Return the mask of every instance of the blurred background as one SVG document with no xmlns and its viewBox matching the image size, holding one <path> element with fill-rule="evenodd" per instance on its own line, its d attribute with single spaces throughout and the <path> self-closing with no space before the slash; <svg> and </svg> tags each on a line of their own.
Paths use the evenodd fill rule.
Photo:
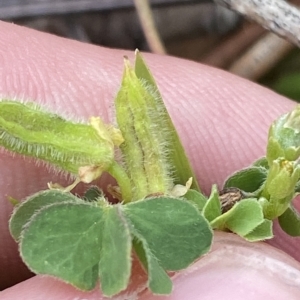
<svg viewBox="0 0 300 300">
<path fill-rule="evenodd" d="M 213 3 L 213 0 L 63 0 L 0 0 L 0 19 L 39 30 L 89 43 L 116 48 L 129 49 L 133 50 L 137 48 L 141 50 L 187 58 L 223 69 L 264 85 L 292 99 L 300 101 L 300 50 L 288 42 L 265 30 L 257 24 L 246 20 L 237 14 Z M 287 1 L 294 5 L 300 5 L 300 0 Z"/>
</svg>

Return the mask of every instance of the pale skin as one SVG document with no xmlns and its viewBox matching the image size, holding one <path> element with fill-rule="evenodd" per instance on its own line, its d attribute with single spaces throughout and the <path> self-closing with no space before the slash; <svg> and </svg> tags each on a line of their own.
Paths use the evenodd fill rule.
<svg viewBox="0 0 300 300">
<path fill-rule="evenodd" d="M 156 79 L 170 114 L 178 131 L 204 192 L 208 193 L 213 182 L 221 185 L 227 176 L 234 171 L 247 165 L 264 154 L 266 143 L 267 131 L 271 121 L 294 107 L 294 103 L 268 90 L 250 82 L 224 72 L 192 62 L 164 56 L 144 55 Z M 2 97 L 37 101 L 57 112 L 87 120 L 89 116 L 98 115 L 107 121 L 113 120 L 113 100 L 120 83 L 122 71 L 122 58 L 126 53 L 133 61 L 133 51 L 112 50 L 64 39 L 2 22 L 0 26 L 0 93 Z M 213 251 L 204 258 L 174 278 L 175 289 L 172 295 L 164 299 L 300 299 L 300 284 L 298 279 L 300 272 L 300 239 L 287 237 L 275 226 L 275 238 L 269 243 L 283 250 L 283 252 L 264 243 L 249 244 L 231 234 L 216 234 Z M 22 198 L 41 189 L 45 189 L 48 181 L 67 182 L 41 165 L 36 165 L 33 161 L 1 152 L 0 208 L 0 282 L 1 288 L 11 287 L 0 293 L 0 299 L 102 299 L 99 289 L 89 293 L 80 292 L 68 285 L 48 277 L 36 276 L 30 278 L 31 274 L 21 262 L 17 250 L 17 246 L 8 233 L 7 222 L 13 206 L 7 201 L 7 194 L 16 198 Z M 159 299 L 146 293 L 141 299 Z M 294 256 L 294 260 L 284 252 Z"/>
</svg>

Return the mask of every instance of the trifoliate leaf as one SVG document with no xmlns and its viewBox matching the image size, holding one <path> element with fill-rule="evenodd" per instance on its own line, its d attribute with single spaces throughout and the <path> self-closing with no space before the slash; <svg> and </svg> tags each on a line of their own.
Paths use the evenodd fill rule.
<svg viewBox="0 0 300 300">
<path fill-rule="evenodd" d="M 69 283 L 82 290 L 90 290 L 94 288 L 98 279 L 100 252 L 102 242 L 103 228 L 103 209 L 95 206 L 86 202 L 80 204 L 63 202 L 47 206 L 34 215 L 29 223 L 22 232 L 20 247 L 21 255 L 28 268 L 37 274 L 43 274 L 55 276 Z M 114 256 L 110 259 L 117 259 Z"/>
<path fill-rule="evenodd" d="M 229 177 L 226 181 L 224 185 L 224 188 L 235 187 L 245 192 L 253 193 L 261 188 L 267 177 L 267 170 L 262 167 L 258 167 L 252 166 L 245 169 L 238 171 Z"/>
<path fill-rule="evenodd" d="M 278 217 L 278 220 L 281 227 L 286 233 L 292 236 L 300 236 L 300 215 L 296 210 L 294 207 L 291 206 L 287 208 L 287 209 L 282 215 Z"/>
<path fill-rule="evenodd" d="M 185 268 L 189 265 L 196 259 L 209 250 L 212 240 L 212 232 L 206 219 L 202 216 L 194 205 L 185 200 L 165 197 L 159 197 L 155 198 L 150 198 L 132 203 L 127 204 L 124 208 L 124 212 L 126 216 L 131 224 L 130 229 L 134 236 L 142 236 L 147 242 L 150 251 L 156 258 L 161 266 L 166 270 L 173 271 Z"/>
<path fill-rule="evenodd" d="M 264 218 L 262 208 L 257 199 L 252 199 L 248 198 L 236 203 L 230 210 L 210 222 L 212 228 L 221 230 L 225 230 L 227 229 L 243 237 L 244 237 L 250 233 L 258 226 L 264 222 Z"/>
<path fill-rule="evenodd" d="M 127 288 L 131 270 L 131 244 L 133 239 L 137 240 L 141 250 L 137 252 L 149 274 L 149 287 L 154 293 L 167 294 L 172 291 L 172 284 L 166 272 L 168 270 L 179 270 L 186 267 L 203 254 L 209 250 L 212 240 L 212 232 L 208 223 L 195 206 L 186 200 L 164 197 L 150 198 L 125 205 L 118 204 L 111 206 L 102 199 L 90 202 L 85 201 L 60 191 L 47 191 L 51 196 L 56 195 L 55 200 L 63 198 L 64 202 L 54 201 L 50 204 L 52 197 L 45 207 L 41 203 L 38 210 L 31 209 L 32 217 L 26 220 L 26 226 L 21 226 L 20 249 L 23 260 L 32 271 L 38 274 L 43 274 L 55 276 L 83 290 L 90 290 L 94 288 L 99 277 L 103 295 L 112 296 Z M 45 203 L 44 197 L 36 195 L 31 201 L 38 199 Z M 29 202 L 28 207 L 32 207 L 33 203 Z"/>
<path fill-rule="evenodd" d="M 100 251 L 101 253 L 99 267 L 99 275 L 102 292 L 107 296 L 111 296 L 125 289 L 128 284 L 131 271 L 131 246 L 132 248 L 131 235 L 127 224 L 122 213 L 122 206 L 120 204 L 112 206 L 109 206 L 104 209 L 104 218 L 103 216 L 104 223 L 102 229 L 102 242 Z"/>
<path fill-rule="evenodd" d="M 69 193 L 64 192 L 57 190 L 46 190 L 37 193 L 29 197 L 17 206 L 16 206 L 12 215 L 10 219 L 9 226 L 10 232 L 13 237 L 16 241 L 19 239 L 23 226 L 29 221 L 33 214 L 41 209 L 46 206 L 50 205 L 54 203 L 69 202 L 80 202 L 81 200 L 73 195 Z"/>
<path fill-rule="evenodd" d="M 170 165 L 173 166 L 173 176 L 175 179 L 175 184 L 182 184 L 187 181 L 188 178 L 196 178 L 179 138 L 177 132 L 167 111 L 165 107 L 157 86 L 155 81 L 150 71 L 139 52 L 137 50 L 136 52 L 135 71 L 136 75 L 149 89 L 155 97 L 152 98 L 150 103 L 148 103 L 149 106 L 158 117 L 155 121 L 156 127 L 158 132 L 161 131 L 162 133 L 167 132 L 168 134 L 167 140 L 169 149 L 172 149 L 167 158 Z M 193 180 L 192 187 L 190 188 L 200 191 L 197 180 Z"/>
<path fill-rule="evenodd" d="M 203 214 L 208 221 L 210 222 L 220 216 L 222 212 L 221 211 L 221 207 L 218 190 L 216 185 L 213 185 L 212 190 L 210 196 L 205 205 L 203 209 Z"/>
</svg>

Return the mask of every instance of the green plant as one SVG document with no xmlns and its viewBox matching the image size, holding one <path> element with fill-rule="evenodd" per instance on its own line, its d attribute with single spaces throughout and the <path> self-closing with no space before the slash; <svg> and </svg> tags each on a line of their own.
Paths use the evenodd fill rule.
<svg viewBox="0 0 300 300">
<path fill-rule="evenodd" d="M 278 217 L 282 228 L 292 235 L 300 235 L 300 218 L 290 204 L 299 189 L 300 173 L 298 163 L 300 142 L 298 128 L 300 108 L 280 118 L 271 126 L 266 157 L 261 159 L 248 168 L 231 175 L 220 193 L 215 185 L 208 200 L 201 192 L 172 122 L 166 110 L 154 80 L 140 54 L 136 53 L 135 68 L 130 67 L 129 61 L 125 57 L 125 68 L 121 87 L 115 101 L 117 128 L 103 123 L 99 117 L 91 117 L 89 124 L 77 124 L 45 111 L 36 105 L 6 100 L 0 101 L 0 144 L 11 151 L 41 159 L 75 176 L 74 184 L 64 188 L 57 184 L 50 184 L 49 189 L 30 196 L 16 206 L 9 223 L 12 236 L 20 245 L 20 253 L 27 266 L 35 273 L 55 276 L 83 290 L 93 290 L 99 278 L 103 294 L 111 297 L 128 287 L 131 270 L 133 250 L 147 272 L 149 289 L 155 294 L 169 294 L 172 290 L 172 283 L 167 272 L 184 269 L 209 250 L 212 242 L 213 229 L 232 231 L 250 241 L 264 240 L 272 237 L 272 220 Z M 111 195 L 119 201 L 113 205 L 98 187 L 90 187 L 82 197 L 71 195 L 70 190 L 80 181 L 88 183 L 101 176 L 102 172 L 108 172 L 117 182 L 117 186 L 107 188 Z M 114 155 L 117 150 L 122 155 Z"/>
</svg>

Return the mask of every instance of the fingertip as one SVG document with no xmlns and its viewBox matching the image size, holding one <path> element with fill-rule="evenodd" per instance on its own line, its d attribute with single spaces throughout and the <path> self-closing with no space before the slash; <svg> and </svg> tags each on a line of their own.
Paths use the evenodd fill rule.
<svg viewBox="0 0 300 300">
<path fill-rule="evenodd" d="M 83 292 L 78 290 L 73 287 L 54 278 L 47 276 L 35 276 L 12 287 L 0 292 L 0 296 L 1 300 L 10 300 L 14 299 L 23 300 L 33 299 L 38 300 L 62 300 L 60 299 L 69 300 L 79 299 L 92 300 L 99 300 L 104 299 L 100 292 L 99 287 L 90 292 Z"/>
<path fill-rule="evenodd" d="M 261 300 L 270 299 L 274 300 L 291 299 L 295 300 L 300 298 L 300 264 L 284 253 L 271 247 L 264 243 L 249 243 L 232 234 L 217 232 L 215 236 L 214 245 L 210 253 L 200 259 L 188 268 L 178 273 L 173 279 L 174 289 L 171 295 L 166 297 L 160 296 L 153 296 L 148 292 L 142 295 L 141 299 L 146 300 L 156 300 L 160 299 L 171 300 L 193 299 L 210 300 L 214 299 L 235 300 Z"/>
</svg>

